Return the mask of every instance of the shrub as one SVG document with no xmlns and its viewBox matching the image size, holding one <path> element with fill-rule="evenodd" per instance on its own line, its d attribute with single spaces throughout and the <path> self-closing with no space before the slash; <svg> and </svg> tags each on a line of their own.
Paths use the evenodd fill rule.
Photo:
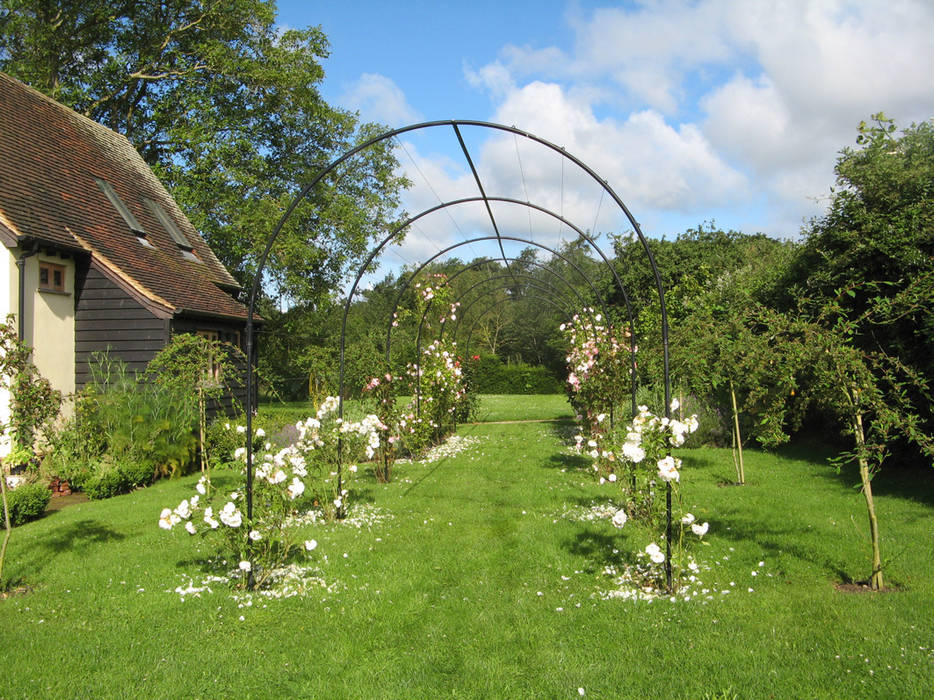
<svg viewBox="0 0 934 700">
<path fill-rule="evenodd" d="M 26 483 L 7 493 L 7 503 L 9 510 L 11 525 L 16 526 L 41 517 L 45 511 L 51 498 L 51 491 L 42 483 Z"/>
<path fill-rule="evenodd" d="M 235 462 L 234 451 L 244 445 L 244 436 L 235 430 L 236 423 L 224 418 L 220 418 L 213 421 L 208 427 L 206 434 L 206 444 L 208 460 L 211 469 L 229 467 Z"/>
<path fill-rule="evenodd" d="M 563 393 L 562 383 L 544 367 L 518 362 L 506 364 L 496 355 L 485 355 L 483 356 L 473 356 L 468 363 L 468 383 L 472 392 L 491 394 L 544 394 Z"/>
<path fill-rule="evenodd" d="M 105 459 L 96 466 L 93 473 L 84 483 L 84 492 L 90 499 L 102 499 L 129 492 L 137 487 L 147 485 L 153 481 L 153 470 L 151 466 L 145 463 Z"/>
<path fill-rule="evenodd" d="M 152 480 L 153 476 L 176 475 L 183 473 L 193 464 L 197 449 L 196 427 L 198 415 L 179 394 L 180 388 L 146 382 L 127 370 L 122 361 L 101 354 L 92 366 L 93 381 L 76 397 L 74 415 L 52 440 L 52 454 L 46 459 L 45 468 L 52 475 L 68 480 L 73 487 L 91 491 L 100 499 L 108 494 L 124 492 Z"/>
</svg>

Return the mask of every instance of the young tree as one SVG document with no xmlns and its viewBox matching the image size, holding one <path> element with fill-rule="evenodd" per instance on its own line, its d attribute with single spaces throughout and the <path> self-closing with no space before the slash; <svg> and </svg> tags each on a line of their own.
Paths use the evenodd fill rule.
<svg viewBox="0 0 934 700">
<path fill-rule="evenodd" d="M 11 523 L 7 498 L 7 465 L 30 460 L 32 456 L 34 429 L 40 429 L 57 415 L 61 402 L 61 394 L 53 389 L 48 381 L 40 376 L 30 361 L 31 349 L 19 339 L 15 319 L 11 314 L 0 327 L 0 391 L 8 392 L 12 405 L 12 418 L 7 424 L 0 422 L 0 435 L 9 440 L 11 451 L 4 460 L 0 473 L 0 497 L 2 504 L 5 532 L 0 551 L 0 586 L 3 582 L 3 569 L 6 551 L 11 534 Z"/>
<path fill-rule="evenodd" d="M 172 391 L 179 405 L 179 410 L 188 415 L 197 416 L 200 469 L 210 480 L 209 459 L 207 452 L 206 435 L 208 406 L 212 401 L 216 405 L 227 396 L 234 402 L 231 392 L 233 386 L 244 385 L 243 375 L 246 359 L 240 351 L 229 344 L 194 334 L 180 334 L 174 336 L 168 345 L 159 352 L 147 366 L 147 374 L 156 383 Z"/>
<path fill-rule="evenodd" d="M 871 561 L 870 585 L 875 591 L 884 588 L 883 567 L 879 529 L 871 482 L 888 455 L 892 439 L 899 435 L 915 444 L 929 459 L 934 457 L 934 438 L 925 431 L 919 408 L 912 397 L 919 394 L 930 404 L 931 397 L 927 383 L 918 372 L 883 350 L 866 351 L 858 346 L 857 338 L 871 326 L 887 325 L 929 303 L 934 287 L 934 275 L 928 275 L 912 282 L 893 298 L 877 293 L 863 314 L 854 318 L 845 311 L 843 300 L 859 293 L 852 287 L 842 290 L 815 315 L 782 313 L 760 307 L 758 320 L 773 343 L 783 371 L 798 377 L 807 391 L 806 401 L 816 404 L 840 419 L 843 432 L 853 439 L 853 447 L 831 460 L 838 465 L 855 461 L 859 469 L 861 487 L 866 505 L 870 531 Z M 774 404 L 769 415 L 777 431 L 783 422 L 782 405 Z M 880 285 L 868 285 L 880 290 Z M 863 286 L 859 292 L 869 291 Z"/>
</svg>

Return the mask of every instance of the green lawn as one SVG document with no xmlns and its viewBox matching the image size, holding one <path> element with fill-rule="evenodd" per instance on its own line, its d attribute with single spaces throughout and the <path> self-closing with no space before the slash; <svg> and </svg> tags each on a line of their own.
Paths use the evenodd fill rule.
<svg viewBox="0 0 934 700">
<path fill-rule="evenodd" d="M 190 495 L 194 476 L 109 500 L 70 506 L 13 532 L 7 570 L 35 587 L 31 593 L 0 601 L 0 698 L 326 697 L 331 698 L 579 698 L 578 687 L 590 698 L 704 698 L 728 690 L 738 698 L 925 698 L 934 686 L 934 546 L 934 490 L 930 473 L 895 479 L 884 474 L 875 481 L 888 579 L 903 589 L 890 594 L 854 594 L 835 591 L 834 583 L 869 573 L 864 509 L 852 474 L 836 475 L 813 449 L 774 454 L 748 451 L 746 487 L 721 486 L 733 477 L 728 450 L 684 450 L 683 488 L 686 505 L 711 525 L 707 547 L 696 547 L 705 593 L 687 601 L 626 601 L 601 597 L 614 586 L 604 567 L 622 565 L 627 552 L 647 544 L 637 529 L 567 516 L 611 499 L 614 492 L 593 482 L 584 461 L 564 448 L 569 422 L 462 425 L 458 435 L 474 442 L 462 452 L 435 462 L 398 465 L 393 484 L 379 485 L 366 473 L 355 482 L 353 497 L 369 514 L 371 523 L 307 526 L 307 535 L 320 541 L 314 558 L 324 584 L 301 597 L 238 603 L 220 583 L 200 596 L 181 596 L 173 589 L 203 580 L 209 551 L 202 541 L 156 527 L 160 509 Z M 569 412 L 561 397 L 495 397 L 486 404 L 487 419 L 554 418 Z"/>
</svg>

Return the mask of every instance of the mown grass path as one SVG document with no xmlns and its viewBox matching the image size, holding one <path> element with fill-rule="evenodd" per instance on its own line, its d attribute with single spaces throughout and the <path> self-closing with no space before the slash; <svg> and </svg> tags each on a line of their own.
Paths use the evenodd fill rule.
<svg viewBox="0 0 934 700">
<path fill-rule="evenodd" d="M 175 587 L 203 577 L 207 546 L 183 533 L 165 533 L 156 526 L 159 510 L 190 494 L 194 478 L 164 483 L 111 501 L 75 505 L 17 530 L 11 544 L 10 566 L 36 588 L 31 594 L 0 601 L 0 698 L 322 697 L 337 698 L 577 698 L 581 687 L 589 698 L 700 698 L 730 689 L 739 698 L 925 698 L 934 686 L 934 574 L 932 488 L 923 482 L 879 481 L 879 507 L 887 554 L 897 556 L 887 575 L 906 590 L 885 595 L 855 595 L 836 592 L 833 582 L 863 573 L 867 564 L 859 497 L 850 475 L 837 476 L 813 453 L 749 454 L 748 487 L 722 488 L 732 469 L 726 450 L 685 450 L 684 501 L 711 526 L 708 545 L 694 550 L 707 568 L 700 576 L 712 599 L 641 602 L 602 599 L 613 586 L 603 568 L 620 565 L 647 541 L 637 528 L 615 529 L 605 520 L 588 521 L 565 515 L 612 499 L 613 491 L 593 483 L 585 461 L 567 451 L 568 422 L 468 425 L 458 431 L 470 447 L 434 462 L 398 465 L 393 483 L 379 486 L 366 474 L 354 486 L 356 503 L 363 506 L 361 523 L 307 527 L 320 543 L 315 560 L 326 585 L 294 599 L 235 601 L 222 585 L 198 597 L 173 593 Z M 488 417 L 510 421 L 507 410 Z"/>
</svg>

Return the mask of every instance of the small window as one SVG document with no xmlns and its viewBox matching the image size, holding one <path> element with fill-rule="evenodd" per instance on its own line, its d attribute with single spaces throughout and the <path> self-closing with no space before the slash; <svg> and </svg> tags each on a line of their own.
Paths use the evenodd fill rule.
<svg viewBox="0 0 934 700">
<path fill-rule="evenodd" d="M 97 184 L 123 219 L 131 231 L 143 242 L 148 243 L 146 240 L 146 232 L 132 213 L 126 206 L 114 190 L 110 183 L 95 177 Z"/>
<path fill-rule="evenodd" d="M 221 368 L 215 357 L 212 356 L 210 360 L 209 374 L 213 380 L 220 381 L 221 377 Z M 220 342 L 220 334 L 218 331 L 208 330 L 200 330 L 195 332 L 197 335 L 213 342 Z"/>
<path fill-rule="evenodd" d="M 49 262 L 39 261 L 39 290 L 65 293 L 66 276 L 66 269 L 64 266 L 55 264 Z"/>
</svg>

